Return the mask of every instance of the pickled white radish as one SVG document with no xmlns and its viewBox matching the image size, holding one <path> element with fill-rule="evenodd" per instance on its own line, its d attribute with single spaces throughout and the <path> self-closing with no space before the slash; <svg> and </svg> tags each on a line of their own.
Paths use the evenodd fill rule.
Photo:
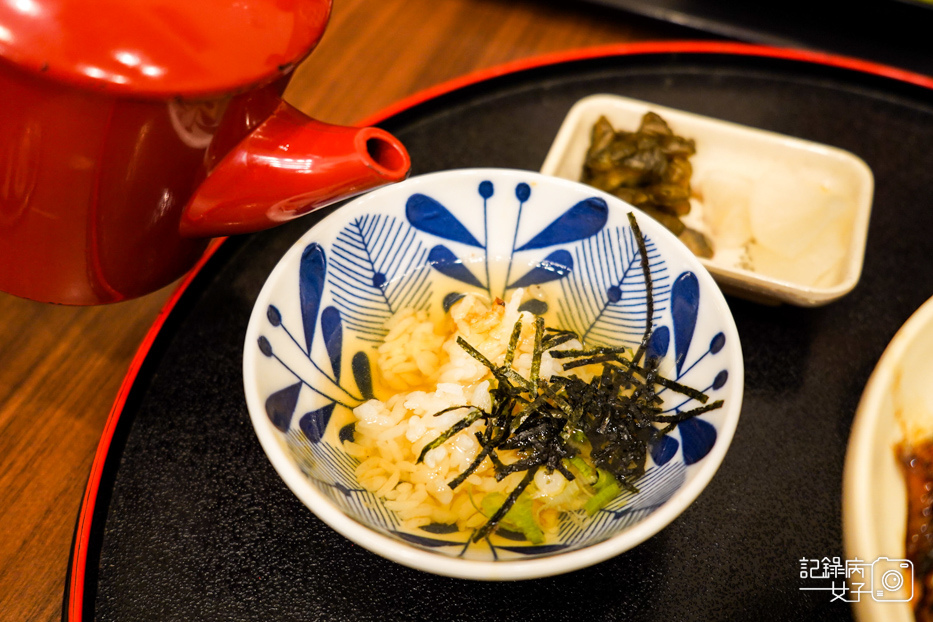
<svg viewBox="0 0 933 622">
<path fill-rule="evenodd" d="M 697 189 L 702 197 L 704 219 L 715 242 L 716 248 L 742 246 L 749 242 L 752 234 L 749 211 L 749 202 L 752 189 L 752 181 L 746 177 L 722 171 L 710 171 L 697 185 Z"/>
<path fill-rule="evenodd" d="M 731 262 L 763 275 L 808 287 L 827 287 L 837 284 L 842 277 L 842 267 L 848 251 L 854 216 L 853 208 L 854 200 L 845 185 L 836 177 L 818 169 L 792 169 L 785 165 L 775 165 L 764 170 L 757 176 L 748 176 L 722 170 L 707 171 L 697 183 L 697 192 L 702 201 L 704 222 L 717 249 L 717 259 Z"/>
<path fill-rule="evenodd" d="M 791 260 L 765 246 L 752 242 L 748 247 L 748 254 L 753 270 L 757 273 L 773 278 L 805 286 L 811 286 L 813 278 L 812 267 L 804 263 Z"/>
<path fill-rule="evenodd" d="M 814 183 L 813 179 L 795 172 L 786 167 L 774 167 L 767 170 L 754 184 L 749 200 L 749 212 L 752 234 L 758 244 L 787 258 L 798 258 L 821 235 L 832 219 L 832 214 L 825 209 L 831 194 L 825 185 Z"/>
<path fill-rule="evenodd" d="M 825 209 L 834 216 L 811 244 L 794 258 L 789 258 L 763 245 L 754 242 L 748 245 L 748 254 L 754 270 L 758 273 L 805 286 L 831 286 L 838 282 L 841 277 L 842 266 L 847 252 L 847 241 L 850 235 L 851 221 L 842 199 L 837 197 L 827 201 Z"/>
</svg>

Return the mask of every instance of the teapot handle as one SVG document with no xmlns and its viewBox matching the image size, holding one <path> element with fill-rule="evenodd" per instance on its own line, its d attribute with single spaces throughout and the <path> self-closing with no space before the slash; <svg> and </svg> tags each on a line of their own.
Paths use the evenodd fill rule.
<svg viewBox="0 0 933 622">
<path fill-rule="evenodd" d="M 185 237 L 208 237 L 246 233 L 269 228 L 308 213 L 316 209 L 386 184 L 401 181 L 409 175 L 411 163 L 408 152 L 398 139 L 382 129 L 371 127 L 345 127 L 328 124 L 312 119 L 282 99 L 271 115 L 242 140 L 216 164 L 190 198 L 182 214 L 179 231 Z"/>
</svg>

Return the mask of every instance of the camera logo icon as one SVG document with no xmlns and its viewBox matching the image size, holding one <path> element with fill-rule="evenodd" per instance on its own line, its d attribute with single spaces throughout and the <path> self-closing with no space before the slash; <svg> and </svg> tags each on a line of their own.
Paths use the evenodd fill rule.
<svg viewBox="0 0 933 622">
<path fill-rule="evenodd" d="M 909 602 L 913 596 L 913 563 L 905 559 L 890 559 L 886 557 L 880 557 L 871 564 L 871 574 L 872 596 L 873 600 L 883 602 Z"/>
</svg>

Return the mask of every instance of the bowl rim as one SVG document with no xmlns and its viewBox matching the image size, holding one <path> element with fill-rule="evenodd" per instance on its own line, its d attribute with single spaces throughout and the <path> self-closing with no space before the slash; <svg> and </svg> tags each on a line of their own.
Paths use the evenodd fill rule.
<svg viewBox="0 0 933 622">
<path fill-rule="evenodd" d="M 823 287 L 808 286 L 745 269 L 724 265 L 713 260 L 700 258 L 700 262 L 720 284 L 734 291 L 747 292 L 756 298 L 764 298 L 804 307 L 823 306 L 853 291 L 861 278 L 874 193 L 874 177 L 870 167 L 862 158 L 847 150 L 831 145 L 721 119 L 647 101 L 609 93 L 593 93 L 578 100 L 571 106 L 557 132 L 540 169 L 542 173 L 557 176 L 557 170 L 569 153 L 572 140 L 580 131 L 581 118 L 595 110 L 603 110 L 622 107 L 630 109 L 644 108 L 659 112 L 663 116 L 676 118 L 721 130 L 727 135 L 740 134 L 759 137 L 813 153 L 818 153 L 847 163 L 863 185 L 864 202 L 857 197 L 853 209 L 853 226 L 843 265 L 844 273 L 838 283 Z"/>
<path fill-rule="evenodd" d="M 342 206 L 311 227 L 285 251 L 267 278 L 254 304 L 246 332 L 242 370 L 246 400 L 251 422 L 264 452 L 283 481 L 308 509 L 333 529 L 353 542 L 372 552 L 403 565 L 442 576 L 479 580 L 522 580 L 562 574 L 604 561 L 640 544 L 666 527 L 692 504 L 709 483 L 720 466 L 731 443 L 739 420 L 744 392 L 744 362 L 738 330 L 725 298 L 707 270 L 677 238 L 642 212 L 617 198 L 583 184 L 533 171 L 509 168 L 484 167 L 453 169 L 413 176 L 409 180 L 381 188 L 361 196 Z M 288 456 L 264 412 L 258 393 L 247 380 L 256 376 L 254 345 L 258 336 L 258 327 L 272 291 L 301 247 L 307 244 L 315 231 L 325 231 L 354 211 L 363 209 L 401 187 L 413 188 L 452 176 L 505 177 L 586 190 L 587 195 L 605 198 L 611 209 L 625 208 L 651 221 L 652 234 L 665 240 L 663 244 L 682 249 L 698 278 L 713 295 L 708 303 L 723 320 L 722 330 L 727 334 L 725 347 L 734 363 L 729 371 L 731 388 L 726 398 L 729 405 L 715 444 L 698 469 L 670 499 L 644 519 L 601 542 L 570 551 L 529 559 L 485 561 L 452 557 L 422 549 L 375 531 L 346 514 L 312 484 Z"/>
<path fill-rule="evenodd" d="M 879 548 L 874 539 L 876 518 L 873 510 L 877 505 L 873 501 L 870 487 L 863 484 L 871 478 L 873 461 L 869 459 L 878 442 L 877 435 L 884 409 L 882 405 L 895 378 L 897 367 L 920 334 L 933 330 L 933 298 L 929 298 L 915 310 L 895 334 L 881 355 L 865 386 L 854 416 L 845 458 L 843 475 L 842 512 L 843 543 L 847 558 L 868 560 Z M 853 605 L 858 620 L 890 620 L 895 603 L 861 599 Z M 906 620 L 913 620 L 912 612 L 908 609 Z"/>
</svg>

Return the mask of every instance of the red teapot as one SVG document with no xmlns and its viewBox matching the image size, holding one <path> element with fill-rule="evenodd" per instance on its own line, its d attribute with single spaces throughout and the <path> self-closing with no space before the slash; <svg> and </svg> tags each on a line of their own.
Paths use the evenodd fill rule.
<svg viewBox="0 0 933 622">
<path fill-rule="evenodd" d="M 280 98 L 293 68 L 313 49 L 324 32 L 331 9 L 331 0 L 8 0 L 0 4 L 0 291 L 44 302 L 91 304 L 115 302 L 149 293 L 173 281 L 195 263 L 211 237 L 256 231 L 287 221 L 322 206 L 408 176 L 411 161 L 402 143 L 382 129 L 337 127 L 311 119 Z"/>
</svg>

